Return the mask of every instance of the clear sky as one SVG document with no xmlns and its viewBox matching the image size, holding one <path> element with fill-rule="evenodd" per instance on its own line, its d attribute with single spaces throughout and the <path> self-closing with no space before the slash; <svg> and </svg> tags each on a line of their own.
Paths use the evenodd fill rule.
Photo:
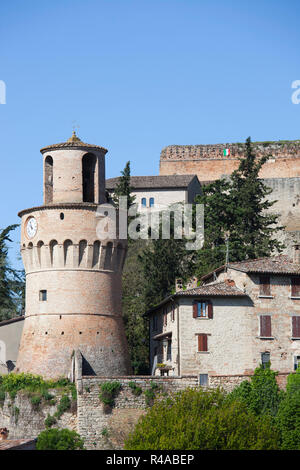
<svg viewBox="0 0 300 470">
<path fill-rule="evenodd" d="M 300 105 L 291 104 L 292 82 L 300 79 L 300 0 L 34 0 L 0 2 L 0 79 L 6 83 L 6 104 L 0 104 L 0 166 L 1 227 L 18 222 L 17 211 L 42 203 L 42 159 L 39 149 L 44 146 L 63 141 L 70 137 L 74 120 L 79 125 L 78 134 L 83 141 L 107 147 L 107 177 L 117 176 L 130 159 L 133 175 L 158 174 L 160 150 L 169 144 L 198 144 L 243 141 L 250 135 L 255 140 L 300 139 Z M 14 264 L 19 232 L 15 232 L 11 257 Z"/>
</svg>

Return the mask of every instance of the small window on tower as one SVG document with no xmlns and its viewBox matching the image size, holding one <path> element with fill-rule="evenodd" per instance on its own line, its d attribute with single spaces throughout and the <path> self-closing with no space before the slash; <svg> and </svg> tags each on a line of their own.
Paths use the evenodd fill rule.
<svg viewBox="0 0 300 470">
<path fill-rule="evenodd" d="M 39 300 L 42 301 L 47 301 L 47 290 L 40 290 L 39 295 Z"/>
</svg>

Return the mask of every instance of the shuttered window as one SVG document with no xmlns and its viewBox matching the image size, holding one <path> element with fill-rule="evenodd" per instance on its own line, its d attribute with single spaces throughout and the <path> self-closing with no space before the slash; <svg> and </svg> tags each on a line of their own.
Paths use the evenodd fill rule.
<svg viewBox="0 0 300 470">
<path fill-rule="evenodd" d="M 175 307 L 176 306 L 172 305 L 171 316 L 171 321 L 174 321 L 175 319 Z"/>
<path fill-rule="evenodd" d="M 259 295 L 264 296 L 271 296 L 270 278 L 271 277 L 267 275 L 263 275 L 259 277 L 260 283 L 260 288 Z"/>
<path fill-rule="evenodd" d="M 211 301 L 209 300 L 201 300 L 197 301 L 193 301 L 193 318 L 208 318 L 212 319 L 213 317 L 213 306 Z"/>
<path fill-rule="evenodd" d="M 271 316 L 267 315 L 263 315 L 261 316 L 260 317 L 260 336 L 263 337 L 271 337 Z"/>
<path fill-rule="evenodd" d="M 207 338 L 207 334 L 198 334 L 198 352 L 206 352 L 208 351 Z"/>
<path fill-rule="evenodd" d="M 298 276 L 296 276 L 291 278 L 291 296 L 294 297 L 300 297 L 300 277 Z"/>
<path fill-rule="evenodd" d="M 293 316 L 292 319 L 292 337 L 295 338 L 300 338 L 300 316 Z"/>
</svg>

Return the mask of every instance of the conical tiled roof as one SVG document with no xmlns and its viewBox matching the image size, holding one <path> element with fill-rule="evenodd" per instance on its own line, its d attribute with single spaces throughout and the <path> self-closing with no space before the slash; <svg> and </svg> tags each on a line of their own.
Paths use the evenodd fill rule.
<svg viewBox="0 0 300 470">
<path fill-rule="evenodd" d="M 62 149 L 66 148 L 73 149 L 79 148 L 82 149 L 89 149 L 87 150 L 93 149 L 100 150 L 106 153 L 107 151 L 108 150 L 103 147 L 86 143 L 81 141 L 81 139 L 77 136 L 75 131 L 74 130 L 72 135 L 66 142 L 50 145 L 41 149 L 41 153 L 44 153 L 51 150 Z"/>
</svg>

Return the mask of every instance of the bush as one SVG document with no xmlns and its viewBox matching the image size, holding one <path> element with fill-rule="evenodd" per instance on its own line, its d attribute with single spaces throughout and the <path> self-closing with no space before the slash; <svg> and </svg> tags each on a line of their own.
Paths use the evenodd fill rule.
<svg viewBox="0 0 300 470">
<path fill-rule="evenodd" d="M 84 449 L 83 441 L 80 437 L 75 431 L 71 431 L 67 429 L 58 429 L 54 428 L 52 429 L 46 430 L 40 433 L 37 440 L 36 449 L 39 450 L 80 450 Z"/>
<path fill-rule="evenodd" d="M 261 366 L 255 370 L 254 374 L 251 378 L 251 382 L 245 381 L 243 382 L 230 393 L 227 397 L 227 402 L 238 400 L 244 403 L 248 409 L 258 415 L 263 414 L 269 414 L 276 417 L 281 395 L 275 378 L 277 373 L 273 371 L 268 367 L 264 368 Z"/>
<path fill-rule="evenodd" d="M 276 422 L 281 434 L 281 450 L 300 450 L 300 391 L 294 392 L 292 393 L 287 392 L 284 397 L 279 406 L 278 412 L 276 418 Z"/>
<path fill-rule="evenodd" d="M 60 400 L 56 413 L 55 412 L 54 416 L 59 419 L 63 414 L 66 411 L 71 408 L 71 402 L 70 398 L 66 395 L 63 395 Z"/>
<path fill-rule="evenodd" d="M 99 397 L 103 404 L 113 407 L 115 398 L 121 389 L 121 383 L 117 381 L 113 381 L 115 382 L 107 382 L 101 385 L 100 386 L 100 392 Z"/>
<path fill-rule="evenodd" d="M 142 388 L 138 386 L 137 385 L 135 382 L 132 381 L 128 383 L 129 388 L 130 387 L 133 394 L 133 395 L 138 396 L 142 394 Z"/>
<path fill-rule="evenodd" d="M 225 398 L 225 394 L 218 390 L 207 390 L 187 389 L 170 397 L 155 403 L 145 416 L 141 417 L 135 429 L 125 442 L 125 449 L 130 450 L 237 450 L 257 450 L 278 449 L 279 434 L 274 425 L 270 416 L 258 416 L 246 408 L 245 404 L 238 400 L 229 402 Z"/>
<path fill-rule="evenodd" d="M 35 395 L 33 396 L 32 396 L 30 400 L 31 402 L 31 403 L 35 409 L 39 408 L 40 403 L 41 405 L 42 397 L 39 395 Z"/>
<path fill-rule="evenodd" d="M 55 424 L 56 424 L 57 421 L 55 417 L 48 414 L 47 418 L 46 418 L 44 423 L 46 428 L 50 428 L 51 427 Z"/>
</svg>

